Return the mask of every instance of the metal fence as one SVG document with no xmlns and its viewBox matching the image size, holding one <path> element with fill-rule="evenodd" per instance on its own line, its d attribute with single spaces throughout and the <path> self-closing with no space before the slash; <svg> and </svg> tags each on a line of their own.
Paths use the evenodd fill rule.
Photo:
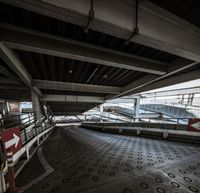
<svg viewBox="0 0 200 193">
<path fill-rule="evenodd" d="M 45 118 L 44 116 L 41 117 L 41 121 L 36 120 L 33 112 L 30 113 L 22 113 L 17 115 L 13 115 L 7 116 L 1 119 L 0 120 L 0 131 L 6 130 L 6 129 L 15 127 L 20 128 L 20 132 L 23 145 L 24 144 L 28 143 L 31 139 L 48 128 L 53 125 L 49 123 Z"/>
</svg>

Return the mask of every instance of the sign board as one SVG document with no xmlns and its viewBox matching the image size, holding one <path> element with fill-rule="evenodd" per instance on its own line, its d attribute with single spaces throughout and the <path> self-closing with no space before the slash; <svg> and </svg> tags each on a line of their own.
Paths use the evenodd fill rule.
<svg viewBox="0 0 200 193">
<path fill-rule="evenodd" d="M 200 119 L 189 119 L 188 130 L 189 131 L 193 131 L 200 132 Z"/>
<path fill-rule="evenodd" d="M 21 138 L 20 136 L 20 132 L 19 128 L 11 128 L 6 130 L 1 133 L 1 137 L 3 144 L 5 153 L 6 153 L 11 149 L 14 155 L 20 148 L 21 150 L 22 144 Z"/>
<path fill-rule="evenodd" d="M 20 111 L 19 106 L 19 102 L 9 102 L 9 106 L 10 112 L 19 112 Z"/>
</svg>

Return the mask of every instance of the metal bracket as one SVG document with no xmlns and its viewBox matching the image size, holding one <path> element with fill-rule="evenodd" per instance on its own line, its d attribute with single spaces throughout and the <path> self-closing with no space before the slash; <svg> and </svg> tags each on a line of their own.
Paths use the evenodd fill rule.
<svg viewBox="0 0 200 193">
<path fill-rule="evenodd" d="M 129 43 L 134 37 L 135 36 L 139 34 L 138 19 L 138 1 L 140 0 L 136 0 L 136 6 L 135 10 L 136 8 L 135 13 L 135 25 L 133 33 L 125 42 L 125 44 L 129 44 Z"/>
<path fill-rule="evenodd" d="M 90 8 L 88 18 L 88 22 L 84 29 L 84 32 L 87 33 L 88 33 L 88 30 L 91 23 L 94 19 L 95 14 L 93 8 L 93 0 L 91 0 Z"/>
</svg>

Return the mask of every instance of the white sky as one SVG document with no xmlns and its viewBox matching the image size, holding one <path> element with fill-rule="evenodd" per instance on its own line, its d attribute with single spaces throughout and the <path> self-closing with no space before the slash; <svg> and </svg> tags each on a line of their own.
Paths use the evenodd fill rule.
<svg viewBox="0 0 200 193">
<path fill-rule="evenodd" d="M 171 90 L 181 89 L 186 88 L 196 87 L 200 87 L 200 79 L 196 79 L 196 80 L 184 82 L 185 83 L 175 84 L 170 86 L 159 88 L 161 89 L 156 89 L 145 92 L 145 93 L 156 92 Z"/>
</svg>

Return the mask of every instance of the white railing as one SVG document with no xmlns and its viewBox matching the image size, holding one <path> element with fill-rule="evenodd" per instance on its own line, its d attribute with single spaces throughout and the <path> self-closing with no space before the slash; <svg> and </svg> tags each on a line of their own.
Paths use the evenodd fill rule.
<svg viewBox="0 0 200 193">
<path fill-rule="evenodd" d="M 18 169 L 15 173 L 15 178 L 18 175 L 29 160 L 31 156 L 37 151 L 35 150 L 30 156 L 30 151 L 35 143 L 36 144 L 38 145 L 36 146 L 40 146 L 47 138 L 52 132 L 55 126 L 56 125 L 54 125 L 49 128 L 43 131 L 37 135 L 36 135 L 28 142 L 18 151 L 13 155 L 13 161 L 15 166 L 16 164 L 21 157 L 26 153 L 26 157 L 27 159 Z M 0 176 L 1 174 L 3 181 L 2 179 L 3 185 L 2 183 L 3 192 L 4 192 L 8 189 L 9 185 L 9 184 L 5 182 L 5 175 L 7 174 L 8 170 L 7 164 L 6 162 L 4 169 L 0 172 Z M 31 128 L 28 129 L 31 131 Z M 20 134 L 23 135 L 23 134 L 24 133 Z"/>
<path fill-rule="evenodd" d="M 53 126 L 48 129 L 44 131 L 37 135 L 25 145 L 15 154 L 14 153 L 13 159 L 14 163 L 16 163 L 22 155 L 26 152 L 27 159 L 29 159 L 30 155 L 29 153 L 31 148 L 33 145 L 33 144 L 37 142 L 38 147 L 40 144 L 41 139 L 40 141 L 41 137 L 42 138 L 42 142 L 41 143 L 48 137 L 52 130 L 55 126 Z"/>
</svg>

